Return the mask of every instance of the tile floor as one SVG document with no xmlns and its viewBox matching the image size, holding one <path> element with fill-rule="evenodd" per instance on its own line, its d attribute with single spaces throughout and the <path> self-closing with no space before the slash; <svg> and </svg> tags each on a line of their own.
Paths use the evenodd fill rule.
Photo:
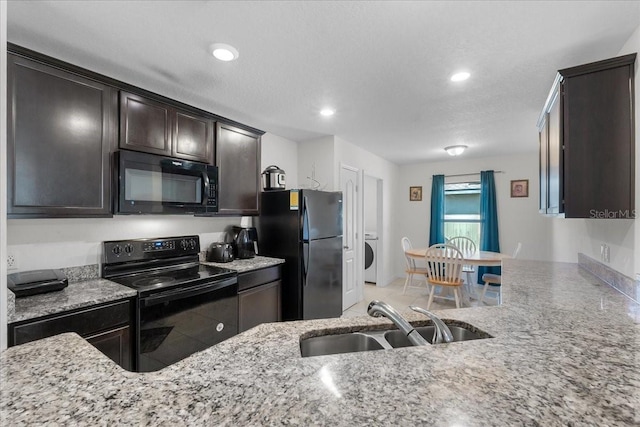
<svg viewBox="0 0 640 427">
<path fill-rule="evenodd" d="M 364 300 L 358 303 L 344 311 L 342 317 L 353 317 L 366 315 L 366 311 L 369 303 L 373 300 L 378 300 L 383 301 L 389 304 L 401 313 L 409 310 L 409 305 L 415 305 L 426 309 L 428 300 L 428 293 L 425 288 L 408 288 L 405 295 L 401 294 L 404 286 L 404 279 L 398 278 L 386 287 L 379 287 L 374 284 L 368 283 L 364 283 Z M 455 308 L 455 302 L 441 299 L 435 299 L 431 306 L 431 310 L 439 310 Z M 487 294 L 486 300 L 488 304 L 482 304 L 487 305 L 493 302 L 489 299 L 493 295 Z M 471 305 L 476 306 L 480 303 L 472 298 Z M 414 281 L 414 286 L 418 285 L 418 281 Z M 483 287 L 478 286 L 479 291 L 480 293 Z"/>
</svg>

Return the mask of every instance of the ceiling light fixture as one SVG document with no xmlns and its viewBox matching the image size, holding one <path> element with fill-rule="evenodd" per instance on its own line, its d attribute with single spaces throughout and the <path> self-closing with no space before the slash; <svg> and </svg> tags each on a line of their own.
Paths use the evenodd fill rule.
<svg viewBox="0 0 640 427">
<path fill-rule="evenodd" d="M 219 60 L 227 62 L 232 61 L 238 58 L 239 54 L 238 50 L 231 46 L 227 44 L 219 43 L 215 43 L 210 46 L 210 51 L 213 56 Z"/>
<path fill-rule="evenodd" d="M 334 110 L 330 108 L 325 108 L 320 111 L 320 113 L 321 115 L 327 117 L 331 116 L 335 114 L 335 110 Z"/>
<path fill-rule="evenodd" d="M 450 156 L 457 156 L 463 153 L 468 147 L 465 145 L 456 145 L 452 146 L 449 146 L 444 149 Z"/>
<path fill-rule="evenodd" d="M 470 73 L 466 72 L 460 72 L 451 76 L 451 81 L 456 82 L 458 82 L 466 80 L 470 77 Z"/>
</svg>

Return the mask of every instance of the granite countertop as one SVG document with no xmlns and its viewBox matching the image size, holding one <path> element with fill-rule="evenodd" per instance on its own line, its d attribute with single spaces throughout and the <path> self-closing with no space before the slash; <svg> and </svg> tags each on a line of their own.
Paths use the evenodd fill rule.
<svg viewBox="0 0 640 427">
<path fill-rule="evenodd" d="M 0 356 L 0 419 L 7 424 L 230 425 L 467 425 L 637 425 L 640 421 L 640 306 L 573 264 L 507 260 L 503 269 L 503 306 L 442 310 L 436 313 L 443 318 L 467 322 L 491 334 L 495 338 L 438 345 L 304 358 L 299 357 L 299 338 L 338 330 L 349 331 L 392 327 L 387 319 L 364 317 L 263 324 L 158 372 L 142 374 L 125 372 L 75 334 L 65 334 L 7 349 Z M 424 317 L 412 312 L 405 315 L 410 320 L 424 322 Z"/>
<path fill-rule="evenodd" d="M 97 265 L 87 266 L 62 269 L 69 281 L 68 286 L 62 290 L 20 298 L 15 298 L 13 309 L 8 309 L 8 323 L 12 323 L 76 309 L 132 297 L 138 295 L 135 290 L 108 280 L 99 278 Z"/>
<path fill-rule="evenodd" d="M 231 269 L 240 273 L 271 267 L 285 262 L 284 259 L 275 258 L 260 256 L 255 256 L 254 258 L 244 259 L 237 259 L 228 263 L 221 263 L 201 261 L 201 264 Z"/>
</svg>

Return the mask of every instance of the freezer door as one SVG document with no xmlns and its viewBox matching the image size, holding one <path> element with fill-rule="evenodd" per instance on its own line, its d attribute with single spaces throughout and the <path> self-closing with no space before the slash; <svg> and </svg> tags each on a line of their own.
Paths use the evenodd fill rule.
<svg viewBox="0 0 640 427">
<path fill-rule="evenodd" d="M 303 233 L 303 240 L 307 241 L 312 240 L 338 236 L 342 235 L 342 192 L 328 192 L 308 190 L 303 190 L 301 195 L 302 199 Z"/>
<path fill-rule="evenodd" d="M 342 313 L 342 237 L 321 239 L 303 243 L 302 283 L 303 305 L 302 315 L 304 320 L 311 319 L 340 317 Z"/>
</svg>

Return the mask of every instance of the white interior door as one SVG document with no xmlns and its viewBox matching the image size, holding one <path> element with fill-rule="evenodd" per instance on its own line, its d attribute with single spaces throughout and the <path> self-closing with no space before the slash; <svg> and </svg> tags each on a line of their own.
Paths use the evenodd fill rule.
<svg viewBox="0 0 640 427">
<path fill-rule="evenodd" d="M 343 311 L 350 307 L 358 302 L 358 250 L 361 244 L 358 234 L 358 170 L 345 165 L 341 165 L 341 173 L 340 178 L 341 190 L 343 194 Z"/>
</svg>

